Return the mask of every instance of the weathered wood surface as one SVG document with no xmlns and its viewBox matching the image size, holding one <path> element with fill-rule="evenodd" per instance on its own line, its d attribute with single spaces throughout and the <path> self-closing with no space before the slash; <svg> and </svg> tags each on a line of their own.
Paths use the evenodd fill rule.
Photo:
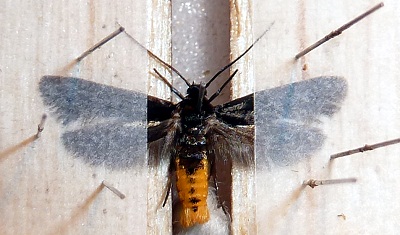
<svg viewBox="0 0 400 235">
<path fill-rule="evenodd" d="M 56 75 L 80 77 L 87 80 L 117 87 L 139 91 L 146 91 L 147 69 L 147 55 L 125 35 L 121 34 L 77 64 L 72 61 L 86 50 L 119 27 L 118 23 L 145 45 L 147 41 L 147 5 L 136 1 L 125 1 L 116 3 L 111 1 L 3 1 L 0 13 L 1 22 L 0 65 L 0 107 L 1 112 L 0 133 L 0 234 L 143 234 L 147 229 L 147 169 L 139 166 L 134 169 L 115 171 L 102 167 L 92 167 L 73 157 L 65 150 L 60 137 L 64 130 L 62 126 L 43 104 L 38 88 L 39 79 L 44 75 Z M 39 139 L 34 140 L 32 136 L 36 134 L 37 126 L 43 113 L 49 113 L 44 131 Z M 126 198 L 122 200 L 107 189 L 101 189 L 101 183 L 104 179 L 125 194 Z M 146 156 L 140 156 L 145 163 Z"/>
<path fill-rule="evenodd" d="M 338 112 L 331 118 L 324 119 L 320 125 L 327 137 L 322 148 L 308 160 L 288 167 L 276 167 L 269 171 L 257 170 L 257 216 L 258 234 L 395 234 L 399 229 L 399 197 L 400 193 L 398 185 L 399 165 L 398 155 L 400 146 L 396 145 L 334 160 L 330 165 L 329 160 L 330 155 L 342 151 L 399 137 L 400 87 L 398 76 L 400 68 L 398 55 L 399 47 L 398 41 L 399 5 L 397 1 L 385 1 L 385 6 L 335 38 L 296 61 L 293 59 L 296 54 L 340 26 L 377 4 L 378 1 L 351 2 L 341 1 L 285 1 L 277 3 L 273 1 L 258 1 L 254 6 L 253 27 L 261 33 L 265 25 L 275 22 L 272 28 L 254 51 L 256 90 L 274 87 L 319 76 L 341 76 L 347 81 L 347 94 Z M 355 177 L 359 180 L 352 184 L 343 184 L 301 188 L 301 182 L 308 179 L 332 179 Z"/>
<path fill-rule="evenodd" d="M 156 220 L 153 213 L 160 189 L 152 184 L 152 174 L 145 166 L 116 172 L 103 167 L 92 167 L 73 157 L 64 148 L 60 138 L 64 128 L 53 116 L 49 116 L 41 137 L 35 140 L 34 135 L 42 114 L 49 111 L 43 104 L 38 91 L 38 83 L 41 76 L 49 74 L 77 76 L 104 84 L 139 91 L 149 90 L 154 94 L 155 81 L 146 82 L 154 65 L 144 52 L 125 35 L 121 35 L 76 65 L 71 62 L 84 51 L 117 28 L 117 22 L 125 27 L 128 32 L 168 62 L 170 54 L 168 23 L 156 17 L 170 17 L 167 3 L 158 2 L 142 3 L 135 1 L 97 1 L 93 2 L 75 1 L 66 2 L 5 1 L 0 10 L 1 25 L 0 52 L 0 234 L 161 234 L 170 232 L 169 208 L 162 208 Z M 393 234 L 399 230 L 399 215 L 398 158 L 399 146 L 392 146 L 336 160 L 329 165 L 329 156 L 334 153 L 361 146 L 399 137 L 400 98 L 399 67 L 399 4 L 394 0 L 385 2 L 385 7 L 329 42 L 297 61 L 293 59 L 298 52 L 377 3 L 373 1 L 355 3 L 346 1 L 323 2 L 319 1 L 279 1 L 255 1 L 247 8 L 236 0 L 235 14 L 250 14 L 253 18 L 240 17 L 242 27 L 250 22 L 254 39 L 274 21 L 272 28 L 244 61 L 246 70 L 241 74 L 254 74 L 256 91 L 319 76 L 341 76 L 346 80 L 348 88 L 346 97 L 339 111 L 331 118 L 325 118 L 320 125 L 327 137 L 322 148 L 306 160 L 294 165 L 263 170 L 257 168 L 255 175 L 255 212 L 233 209 L 243 217 L 248 215 L 250 227 L 234 231 L 238 234 L 301 234 Z M 302 180 L 344 178 L 355 177 L 359 180 L 353 184 L 319 186 L 313 189 L 301 187 Z M 122 200 L 108 190 L 98 188 L 105 179 L 127 196 Z M 232 58 L 253 39 L 244 39 L 233 53 Z M 235 195 L 239 195 L 242 188 L 235 186 Z M 246 36 L 247 30 L 240 34 L 230 33 L 239 37 Z M 243 78 L 237 84 L 243 88 Z"/>
</svg>

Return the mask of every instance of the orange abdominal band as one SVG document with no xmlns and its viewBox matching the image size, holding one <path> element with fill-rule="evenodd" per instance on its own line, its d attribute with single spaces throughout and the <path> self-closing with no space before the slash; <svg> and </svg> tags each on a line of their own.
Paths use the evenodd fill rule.
<svg viewBox="0 0 400 235">
<path fill-rule="evenodd" d="M 191 173 L 184 167 L 186 166 L 180 164 L 180 160 L 178 157 L 175 161 L 176 165 L 176 184 L 178 195 L 182 205 L 182 209 L 180 213 L 180 222 L 183 227 L 190 227 L 196 224 L 203 224 L 209 220 L 209 211 L 207 205 L 208 188 L 209 164 L 207 159 L 202 159 L 199 163 L 195 170 Z"/>
</svg>

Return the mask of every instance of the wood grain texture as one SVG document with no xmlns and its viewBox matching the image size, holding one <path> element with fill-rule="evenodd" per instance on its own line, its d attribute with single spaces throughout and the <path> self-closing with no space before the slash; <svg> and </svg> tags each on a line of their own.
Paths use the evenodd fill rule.
<svg viewBox="0 0 400 235">
<path fill-rule="evenodd" d="M 232 173 L 232 234 L 256 234 L 257 228 L 257 224 L 253 222 L 256 220 L 256 202 L 255 179 L 255 167 L 244 168 L 237 165 L 233 164 Z M 235 59 L 242 54 L 245 50 L 251 46 L 257 36 L 253 37 L 253 1 L 248 1 L 236 0 L 230 2 L 231 14 L 231 61 Z M 254 92 L 254 84 L 253 65 L 252 61 L 254 52 L 251 51 L 230 68 L 231 74 L 238 68 L 239 72 L 232 82 L 232 98 L 238 98 Z"/>
<path fill-rule="evenodd" d="M 341 76 L 346 80 L 348 88 L 347 95 L 338 113 L 320 123 L 326 137 L 323 147 L 308 159 L 295 165 L 256 170 L 253 176 L 234 171 L 234 234 L 393 234 L 399 231 L 399 159 L 397 155 L 400 147 L 395 145 L 329 162 L 329 156 L 334 153 L 399 137 L 400 96 L 399 69 L 399 2 L 392 0 L 385 1 L 385 7 L 357 24 L 338 37 L 296 61 L 294 57 L 298 52 L 377 3 L 373 1 L 354 2 L 342 1 L 272 1 L 254 1 L 248 5 L 239 1 L 231 1 L 232 22 L 231 45 L 233 58 L 244 49 L 274 21 L 274 26 L 247 57 L 237 65 L 240 70 L 239 80 L 233 84 L 234 97 L 245 95 L 253 89 L 250 77 L 254 77 L 256 91 L 319 76 Z M 143 166 L 121 171 L 87 165 L 66 151 L 60 137 L 64 129 L 56 119 L 50 115 L 40 139 L 34 138 L 42 114 L 51 112 L 43 105 L 38 89 L 39 78 L 47 74 L 79 77 L 107 85 L 169 97 L 168 90 L 148 72 L 159 65 L 147 57 L 145 52 L 124 35 L 119 36 L 77 64 L 72 63 L 77 56 L 117 28 L 117 22 L 126 28 L 127 32 L 162 58 L 170 61 L 171 52 L 169 20 L 171 16 L 168 2 L 112 1 L 74 1 L 67 2 L 41 1 L 4 1 L 0 13 L 0 52 L 0 234 L 144 234 L 168 234 L 171 230 L 170 207 L 159 208 L 165 176 Z M 301 186 L 302 180 L 346 178 L 355 177 L 359 180 L 354 184 L 319 186 L 313 189 Z M 104 179 L 126 195 L 124 201 L 100 185 Z M 235 204 L 243 194 L 247 197 L 246 204 Z"/>
<path fill-rule="evenodd" d="M 331 118 L 324 119 L 320 125 L 323 129 L 326 139 L 322 148 L 307 160 L 291 166 L 273 168 L 269 170 L 257 170 L 256 182 L 257 188 L 257 214 L 258 234 L 394 234 L 399 228 L 398 224 L 400 204 L 398 203 L 399 191 L 397 185 L 399 160 L 397 156 L 400 146 L 393 146 L 339 159 L 329 163 L 329 156 L 334 153 L 354 148 L 369 143 L 375 143 L 399 137 L 399 82 L 397 78 L 399 73 L 398 45 L 399 4 L 395 1 L 385 1 L 384 7 L 352 27 L 342 34 L 296 61 L 292 58 L 299 52 L 324 36 L 377 4 L 377 1 L 367 1 L 350 4 L 346 1 L 323 2 L 319 1 L 282 1 L 277 4 L 273 1 L 257 1 L 253 19 L 255 32 L 260 32 L 271 22 L 275 22 L 274 26 L 254 51 L 254 61 L 256 90 L 274 87 L 319 76 L 342 76 L 347 82 L 347 95 L 339 111 Z M 301 187 L 302 180 L 311 179 L 335 179 L 354 177 L 358 179 L 356 183 L 319 186 L 313 189 Z"/>
<path fill-rule="evenodd" d="M 115 171 L 101 167 L 92 167 L 75 158 L 65 150 L 60 138 L 64 128 L 43 104 L 38 88 L 39 79 L 44 75 L 57 75 L 81 77 L 87 80 L 131 90 L 146 91 L 146 54 L 124 35 L 120 35 L 87 57 L 78 64 L 72 62 L 76 57 L 119 27 L 117 22 L 140 41 L 146 42 L 146 5 L 133 1 L 124 1 L 117 4 L 111 1 L 39 1 L 3 1 L 0 16 L 3 23 L 0 27 L 2 33 L 0 39 L 0 78 L 1 82 L 0 95 L 1 118 L 0 125 L 0 234 L 131 234 L 139 234 L 147 230 L 146 216 L 137 216 L 137 211 L 146 211 L 147 199 L 147 169 L 142 166 L 132 169 Z M 35 135 L 42 113 L 49 113 L 41 138 L 33 140 L 31 136 Z M 100 185 L 104 179 L 126 195 L 124 201 Z M 145 156 L 140 156 L 145 164 Z"/>
<path fill-rule="evenodd" d="M 148 220 L 147 229 L 142 231 L 142 234 L 145 230 L 149 234 L 171 234 L 172 230 L 172 222 L 171 213 L 172 209 L 171 198 L 167 201 L 165 207 L 161 207 L 167 191 L 168 169 L 169 161 L 161 163 L 161 167 L 155 168 L 149 167 L 148 187 L 147 216 Z M 171 2 L 160 0 L 149 1 L 149 16 L 148 21 L 149 27 L 148 36 L 148 49 L 170 65 L 172 56 L 171 49 Z M 170 72 L 157 61 L 149 57 L 148 67 L 147 71 L 149 72 L 148 81 L 148 94 L 168 100 L 171 100 L 171 93 L 169 88 L 153 73 L 153 68 L 155 68 L 168 79 L 170 79 Z M 145 217 L 143 213 L 137 216 Z"/>
</svg>

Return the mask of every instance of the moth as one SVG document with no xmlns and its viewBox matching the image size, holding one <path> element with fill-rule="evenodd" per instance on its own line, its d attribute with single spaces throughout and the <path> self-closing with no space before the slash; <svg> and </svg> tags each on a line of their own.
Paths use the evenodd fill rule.
<svg viewBox="0 0 400 235">
<path fill-rule="evenodd" d="M 256 123 L 257 133 L 257 162 L 263 162 L 268 166 L 293 164 L 309 156 L 323 145 L 324 133 L 316 126 L 321 116 L 331 116 L 338 110 L 346 92 L 346 82 L 340 77 L 319 77 L 279 87 L 261 91 L 215 106 L 211 103 L 218 93 L 208 96 L 207 88 L 220 72 L 207 83 L 188 83 L 187 95 L 181 97 L 182 101 L 175 103 L 137 92 L 104 85 L 73 77 L 43 76 L 39 84 L 39 89 L 45 105 L 53 108 L 53 112 L 66 129 L 62 136 L 65 148 L 77 157 L 92 165 L 102 165 L 116 170 L 130 167 L 136 164 L 144 154 L 138 152 L 136 140 L 138 136 L 146 135 L 146 128 L 131 123 L 144 123 L 147 127 L 147 138 L 149 150 L 149 165 L 156 166 L 165 161 L 169 162 L 169 178 L 168 189 L 175 189 L 181 207 L 179 222 L 183 228 L 205 223 L 210 219 L 207 201 L 209 187 L 214 187 L 218 191 L 217 183 L 218 179 L 216 162 L 231 162 L 248 168 L 254 161 L 254 128 Z M 146 111 L 142 101 L 147 100 L 147 117 L 142 116 Z M 228 68 L 249 50 L 221 70 Z M 226 81 L 231 80 L 236 72 Z"/>
</svg>

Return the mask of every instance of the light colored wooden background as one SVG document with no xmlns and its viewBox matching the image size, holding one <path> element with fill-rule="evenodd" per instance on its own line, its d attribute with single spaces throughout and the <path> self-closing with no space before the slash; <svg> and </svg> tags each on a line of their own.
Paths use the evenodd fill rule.
<svg viewBox="0 0 400 235">
<path fill-rule="evenodd" d="M 327 137 L 323 148 L 309 160 L 294 166 L 277 168 L 271 171 L 257 171 L 257 222 L 259 234 L 396 234 L 399 230 L 400 191 L 398 178 L 399 174 L 399 157 L 400 145 L 392 146 L 335 160 L 333 164 L 329 165 L 329 156 L 334 153 L 399 137 L 400 94 L 399 33 L 400 10 L 398 1 L 385 1 L 385 6 L 329 42 L 297 61 L 293 61 L 293 57 L 301 50 L 378 3 L 378 1 L 288 1 L 259 1 L 253 5 L 255 12 L 253 21 L 254 29 L 262 32 L 262 25 L 275 21 L 274 26 L 254 51 L 255 74 L 257 89 L 263 89 L 319 76 L 331 75 L 344 77 L 348 84 L 348 92 L 339 112 L 334 115 L 332 119 L 327 119 L 321 124 Z M 310 179 L 348 178 L 355 177 L 359 180 L 354 184 L 320 186 L 313 189 L 300 187 L 303 180 Z M 303 64 L 307 64 L 307 71 L 302 70 Z M 343 213 L 347 219 L 338 216 Z"/>
<path fill-rule="evenodd" d="M 102 168 L 88 166 L 65 151 L 60 138 L 63 128 L 51 114 L 48 119 L 42 137 L 34 141 L 30 141 L 36 130 L 42 114 L 46 112 L 50 114 L 48 107 L 44 107 L 38 91 L 38 83 L 42 75 L 54 75 L 75 76 L 105 84 L 138 91 L 146 91 L 147 69 L 147 55 L 125 35 L 119 36 L 76 65 L 71 62 L 87 49 L 119 27 L 117 23 L 123 25 L 127 31 L 143 44 L 147 44 L 147 5 L 136 1 L 121 1 L 117 4 L 112 1 L 78 1 L 3 1 L 0 11 L 1 22 L 0 63 L 1 96 L 0 101 L 1 112 L 0 133 L 0 234 L 141 234 L 147 230 L 147 169 L 132 169 L 117 172 Z M 124 193 L 126 197 L 123 201 L 107 189 L 100 190 L 99 186 L 104 179 Z"/>
<path fill-rule="evenodd" d="M 160 1 L 141 3 L 134 1 L 76 1 L 67 2 L 37 1 L 4 1 L 0 13 L 1 26 L 0 52 L 0 234 L 144 234 L 164 234 L 170 231 L 168 208 L 162 210 L 155 220 L 151 213 L 155 209 L 152 203 L 159 195 L 148 169 L 133 169 L 117 172 L 88 166 L 67 154 L 60 140 L 62 126 L 52 117 L 48 118 L 42 137 L 36 141 L 32 139 L 43 112 L 49 112 L 43 105 L 37 88 L 40 77 L 47 74 L 72 75 L 118 87 L 144 91 L 158 86 L 152 81 L 146 84 L 149 73 L 155 65 L 149 63 L 145 53 L 122 34 L 84 60 L 79 66 L 71 66 L 71 61 L 99 40 L 117 28 L 116 22 L 124 26 L 128 32 L 163 58 L 169 59 L 170 50 L 168 26 L 169 3 Z M 376 4 L 377 1 L 348 2 L 344 1 L 324 2 L 314 1 L 255 1 L 247 7 L 236 1 L 238 12 L 245 15 L 254 10 L 253 19 L 240 18 L 250 24 L 255 38 L 274 21 L 274 26 L 245 62 L 254 65 L 242 74 L 254 74 L 257 89 L 263 89 L 321 75 L 343 76 L 348 83 L 348 93 L 340 111 L 334 117 L 321 124 L 328 138 L 323 148 L 310 160 L 291 167 L 256 173 L 256 223 L 243 229 L 257 230 L 261 234 L 393 234 L 399 230 L 399 157 L 400 146 L 393 146 L 337 160 L 332 165 L 328 164 L 329 155 L 344 150 L 399 137 L 399 73 L 399 4 L 393 0 L 385 2 L 385 7 L 320 48 L 296 62 L 292 59 L 297 52 Z M 299 189 L 302 181 L 311 178 L 321 179 L 357 177 L 358 183 Z M 104 178 L 128 196 L 122 201 L 108 190 L 97 190 Z M 308 68 L 306 72 L 301 69 L 305 63 Z M 246 37 L 247 31 L 243 31 L 240 37 Z M 347 218 L 338 217 L 342 212 Z M 235 188 L 238 195 L 241 188 Z"/>
</svg>

